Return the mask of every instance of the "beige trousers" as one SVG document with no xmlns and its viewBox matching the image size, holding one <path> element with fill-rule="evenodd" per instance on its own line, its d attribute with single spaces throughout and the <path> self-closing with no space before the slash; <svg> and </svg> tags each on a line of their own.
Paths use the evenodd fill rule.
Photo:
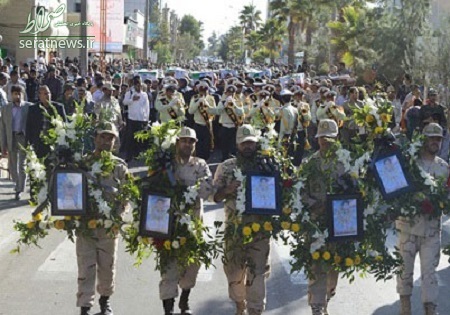
<svg viewBox="0 0 450 315">
<path fill-rule="evenodd" d="M 227 250 L 227 261 L 224 265 L 224 269 L 228 282 L 229 298 L 235 302 L 247 301 L 247 308 L 262 311 L 265 309 L 266 299 L 266 285 L 265 281 L 270 274 L 270 264 L 269 260 L 270 248 L 270 238 L 263 238 L 249 244 L 245 245 L 244 249 L 235 249 Z"/>
<path fill-rule="evenodd" d="M 161 273 L 161 280 L 159 285 L 160 299 L 162 300 L 176 298 L 178 295 L 178 286 L 183 290 L 187 290 L 192 289 L 195 285 L 200 266 L 195 264 L 188 266 L 184 271 L 180 271 L 178 266 L 176 260 L 172 260 L 164 273 Z"/>
<path fill-rule="evenodd" d="M 95 296 L 95 286 L 97 278 L 97 290 L 100 295 L 105 296 L 109 296 L 113 294 L 114 290 L 118 239 L 117 237 L 113 238 L 107 235 L 104 229 L 97 229 L 93 231 L 93 237 L 86 237 L 81 235 L 77 235 L 76 242 L 76 249 L 78 268 L 78 282 L 77 307 L 93 307 Z"/>
</svg>

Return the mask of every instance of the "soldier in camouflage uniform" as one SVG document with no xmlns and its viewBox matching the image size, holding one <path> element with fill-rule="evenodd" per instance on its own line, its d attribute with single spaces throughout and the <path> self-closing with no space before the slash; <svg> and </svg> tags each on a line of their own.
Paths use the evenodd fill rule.
<svg viewBox="0 0 450 315">
<path fill-rule="evenodd" d="M 326 211 L 326 197 L 328 190 L 327 183 L 331 182 L 345 188 L 345 183 L 341 180 L 344 173 L 344 165 L 332 158 L 328 159 L 325 158 L 338 135 L 338 127 L 336 121 L 329 119 L 322 119 L 318 125 L 318 131 L 316 137 L 319 141 L 319 151 L 313 154 L 309 160 L 305 162 L 305 168 L 312 167 L 313 163 L 317 169 L 313 174 L 313 178 L 308 178 L 307 185 L 307 195 L 303 196 L 304 200 L 310 205 L 312 213 L 310 220 L 324 223 Z M 329 301 L 335 294 L 338 278 L 338 272 L 331 269 L 328 269 L 319 263 L 313 263 L 312 270 L 314 277 L 309 279 L 308 288 L 308 302 L 311 307 L 313 315 L 328 315 L 327 306 Z"/>
<path fill-rule="evenodd" d="M 96 277 L 98 279 L 97 286 L 97 290 L 101 296 L 99 301 L 102 315 L 113 315 L 109 300 L 114 291 L 118 240 L 118 235 L 112 236 L 108 235 L 104 228 L 96 228 L 92 230 L 92 236 L 87 236 L 77 232 L 76 245 L 76 249 L 78 268 L 78 283 L 77 306 L 81 308 L 81 315 L 90 315 L 90 308 L 94 305 Z M 102 188 L 103 196 L 107 201 L 112 201 L 117 197 L 119 184 L 127 179 L 128 173 L 128 169 L 125 162 L 119 158 L 114 157 L 115 163 L 115 167 L 112 173 L 105 177 L 101 177 L 99 184 Z M 87 156 L 85 160 L 88 166 L 93 164 L 100 156 L 102 151 L 112 151 L 114 143 L 118 136 L 118 132 L 114 124 L 110 123 L 104 123 L 104 125 L 96 130 L 94 142 L 95 142 L 95 150 L 92 154 Z M 127 206 L 123 204 L 117 204 L 114 208 L 118 215 L 123 215 Z M 98 178 L 92 178 L 95 182 Z"/>
<path fill-rule="evenodd" d="M 183 127 L 179 134 L 176 146 L 177 153 L 175 159 L 174 175 L 176 180 L 187 186 L 192 186 L 197 184 L 200 180 L 201 184 L 196 203 L 196 211 L 195 215 L 200 218 L 203 216 L 203 198 L 208 198 L 213 192 L 212 175 L 208 166 L 205 160 L 193 156 L 197 140 L 196 134 L 194 130 L 187 127 Z M 179 305 L 182 314 L 192 314 L 189 305 L 188 301 L 191 289 L 195 286 L 200 265 L 194 264 L 187 267 L 184 272 L 180 272 L 177 261 L 173 260 L 161 274 L 161 279 L 159 287 L 161 300 L 163 300 L 163 306 L 166 315 L 173 314 L 175 299 L 178 295 L 178 285 L 182 290 Z"/>
<path fill-rule="evenodd" d="M 269 261 L 270 247 L 270 238 L 260 236 L 256 236 L 254 241 L 243 246 L 235 245 L 242 244 L 242 239 L 227 239 L 225 246 L 225 260 L 224 269 L 228 282 L 228 290 L 230 299 L 236 303 L 236 314 L 241 315 L 246 314 L 246 307 L 249 315 L 261 315 L 265 308 L 266 298 L 266 286 L 265 282 L 270 273 L 270 265 Z M 220 202 L 225 200 L 224 206 L 227 221 L 231 220 L 236 217 L 237 213 L 236 206 L 236 192 L 241 182 L 236 181 L 233 174 L 237 166 L 241 168 L 243 172 L 252 170 L 256 170 L 256 154 L 258 138 L 254 129 L 251 125 L 244 125 L 238 128 L 236 141 L 238 150 L 237 158 L 229 159 L 219 165 L 215 174 L 214 181 L 217 191 L 214 197 L 214 202 Z M 245 222 L 254 222 L 256 217 L 253 215 L 246 215 L 241 219 Z"/>
<path fill-rule="evenodd" d="M 437 314 L 436 310 L 439 290 L 436 274 L 436 269 L 439 263 L 440 255 L 441 219 L 424 214 L 413 218 L 399 217 L 396 221 L 396 227 L 399 232 L 398 245 L 403 261 L 403 269 L 401 274 L 397 278 L 397 291 L 400 295 L 401 309 L 401 315 L 411 315 L 411 304 L 410 299 L 413 288 L 413 281 L 414 263 L 417 252 L 421 259 L 422 301 L 424 305 L 426 315 L 433 315 Z M 441 146 L 443 135 L 443 128 L 436 123 L 432 123 L 423 128 L 423 133 L 426 137 L 418 163 L 425 172 L 436 178 L 442 178 L 447 179 L 449 174 L 448 165 L 445 161 L 437 156 Z"/>
</svg>

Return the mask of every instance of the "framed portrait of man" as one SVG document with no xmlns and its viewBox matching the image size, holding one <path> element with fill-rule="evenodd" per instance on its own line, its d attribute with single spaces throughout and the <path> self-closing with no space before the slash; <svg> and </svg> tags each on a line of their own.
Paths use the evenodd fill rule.
<svg viewBox="0 0 450 315">
<path fill-rule="evenodd" d="M 363 227 L 363 209 L 361 196 L 357 194 L 352 195 L 338 194 L 327 195 L 327 212 L 329 220 L 329 241 L 350 240 L 357 240 L 361 238 L 364 232 Z"/>
<path fill-rule="evenodd" d="M 398 150 L 387 154 L 380 155 L 375 158 L 373 163 L 373 167 L 376 179 L 379 185 L 383 198 L 387 200 L 394 198 L 404 193 L 413 191 L 414 189 L 413 185 L 405 169 L 402 155 Z"/>
<path fill-rule="evenodd" d="M 281 200 L 280 179 L 278 173 L 271 173 L 249 172 L 246 175 L 246 207 L 245 214 L 277 215 L 281 215 Z"/>
<path fill-rule="evenodd" d="M 141 212 L 140 225 L 139 234 L 143 236 L 156 237 L 160 237 L 162 238 L 171 236 L 173 227 L 173 215 L 170 210 L 171 204 L 171 198 L 161 194 L 157 194 L 149 191 L 145 191 L 143 196 Z"/>
<path fill-rule="evenodd" d="M 75 215 L 79 216 L 87 214 L 87 180 L 84 172 L 75 170 L 56 170 L 53 179 L 53 194 L 51 211 L 52 215 Z"/>
</svg>

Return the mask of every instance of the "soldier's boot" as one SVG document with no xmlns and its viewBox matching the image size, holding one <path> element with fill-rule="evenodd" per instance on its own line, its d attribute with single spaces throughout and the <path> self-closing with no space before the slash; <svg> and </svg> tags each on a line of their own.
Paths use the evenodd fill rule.
<svg viewBox="0 0 450 315">
<path fill-rule="evenodd" d="M 174 298 L 170 299 L 167 299 L 163 300 L 163 306 L 165 314 L 166 315 L 172 315 L 173 313 L 174 308 L 175 300 Z"/>
<path fill-rule="evenodd" d="M 254 308 L 250 308 L 247 310 L 248 314 L 249 315 L 260 315 L 262 314 L 262 310 L 252 309 Z"/>
<path fill-rule="evenodd" d="M 100 307 L 101 313 L 103 315 L 113 315 L 113 311 L 110 302 L 110 297 L 108 296 L 101 296 L 99 300 Z"/>
<path fill-rule="evenodd" d="M 179 307 L 181 311 L 181 315 L 191 315 L 192 313 L 189 306 L 189 300 L 190 290 L 185 290 L 183 289 L 181 294 L 179 303 Z"/>
<path fill-rule="evenodd" d="M 319 304 L 311 304 L 312 315 L 323 315 L 323 305 Z"/>
<path fill-rule="evenodd" d="M 424 302 L 425 315 L 438 315 L 437 310 L 437 305 L 431 302 L 426 302 L 425 304 Z"/>
<path fill-rule="evenodd" d="M 244 301 L 240 301 L 242 302 L 236 302 L 236 315 L 246 315 L 246 302 Z"/>
<path fill-rule="evenodd" d="M 411 315 L 411 303 L 410 299 L 411 295 L 400 295 L 400 305 L 401 309 L 400 311 L 400 315 Z"/>
<path fill-rule="evenodd" d="M 89 307 L 81 307 L 81 311 L 80 315 L 91 315 L 92 313 L 90 311 L 91 308 Z"/>
</svg>

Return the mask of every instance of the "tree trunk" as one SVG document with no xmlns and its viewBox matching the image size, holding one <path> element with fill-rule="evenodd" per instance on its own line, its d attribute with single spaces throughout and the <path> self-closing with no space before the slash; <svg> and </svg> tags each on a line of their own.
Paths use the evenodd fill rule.
<svg viewBox="0 0 450 315">
<path fill-rule="evenodd" d="M 295 46 L 295 41 L 296 25 L 291 20 L 288 25 L 288 42 L 289 40 L 288 47 L 288 64 L 290 65 L 294 65 L 295 61 L 295 50 L 294 52 Z"/>
</svg>

